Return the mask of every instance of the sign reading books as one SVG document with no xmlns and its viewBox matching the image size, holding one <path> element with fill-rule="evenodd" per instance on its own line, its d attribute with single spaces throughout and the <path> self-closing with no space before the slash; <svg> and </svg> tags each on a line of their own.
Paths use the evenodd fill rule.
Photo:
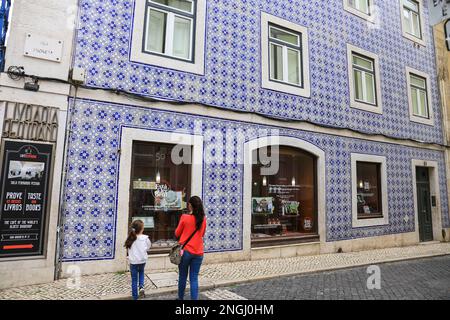
<svg viewBox="0 0 450 320">
<path fill-rule="evenodd" d="M 42 144 L 17 141 L 4 141 L 3 165 L 1 174 L 0 243 L 0 258 L 44 255 L 43 243 L 45 231 L 49 184 L 53 144 Z"/>
</svg>

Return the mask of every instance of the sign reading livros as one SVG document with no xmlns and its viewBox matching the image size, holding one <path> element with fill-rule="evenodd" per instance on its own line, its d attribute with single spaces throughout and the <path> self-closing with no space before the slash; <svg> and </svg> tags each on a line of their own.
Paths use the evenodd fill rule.
<svg viewBox="0 0 450 320">
<path fill-rule="evenodd" d="M 2 136 L 3 138 L 37 141 L 56 142 L 58 130 L 58 108 L 16 103 L 5 102 L 5 115 Z"/>
<path fill-rule="evenodd" d="M 44 255 L 44 242 L 47 210 L 49 201 L 49 186 L 53 148 L 53 144 L 31 143 L 19 141 L 5 141 L 3 145 L 4 152 L 2 170 L 0 176 L 0 258 Z"/>
</svg>

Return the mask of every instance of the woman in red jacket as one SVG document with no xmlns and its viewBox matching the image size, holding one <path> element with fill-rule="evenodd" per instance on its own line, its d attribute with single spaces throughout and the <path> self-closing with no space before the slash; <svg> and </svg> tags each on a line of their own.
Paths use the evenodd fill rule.
<svg viewBox="0 0 450 320">
<path fill-rule="evenodd" d="M 203 259 L 204 251 L 203 238 L 205 234 L 206 226 L 206 219 L 202 202 L 200 198 L 195 196 L 188 201 L 188 209 L 189 213 L 182 215 L 178 226 L 175 232 L 176 237 L 179 238 L 180 244 L 183 244 L 193 235 L 184 249 L 182 253 L 182 258 L 179 267 L 178 300 L 184 300 L 184 296 L 188 272 L 189 272 L 191 299 L 194 300 L 198 300 L 198 276 Z"/>
</svg>

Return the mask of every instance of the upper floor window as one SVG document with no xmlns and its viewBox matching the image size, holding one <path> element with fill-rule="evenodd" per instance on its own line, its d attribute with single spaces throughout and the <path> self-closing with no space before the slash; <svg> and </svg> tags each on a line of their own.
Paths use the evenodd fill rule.
<svg viewBox="0 0 450 320">
<path fill-rule="evenodd" d="M 302 72 L 301 67 L 301 35 L 297 33 L 285 30 L 272 24 L 269 28 L 270 56 L 270 80 L 283 82 L 294 85 L 301 86 L 301 76 Z"/>
<path fill-rule="evenodd" d="M 414 69 L 407 67 L 407 74 L 408 96 L 409 103 L 410 109 L 410 120 L 416 122 L 430 125 L 434 125 L 433 124 L 432 110 L 430 102 L 430 93 L 429 76 L 426 74 Z"/>
<path fill-rule="evenodd" d="M 193 31 L 195 26 L 194 6 L 196 4 L 192 1 L 180 0 L 153 0 L 148 1 L 146 22 L 145 51 L 151 53 L 160 54 L 176 58 L 187 60 L 192 60 L 193 41 L 194 37 Z"/>
<path fill-rule="evenodd" d="M 374 22 L 373 21 L 374 18 L 372 12 L 373 0 L 344 0 L 344 9 L 349 12 L 364 19 Z"/>
<path fill-rule="evenodd" d="M 204 52 L 206 8 L 206 0 L 135 0 L 133 32 L 130 60 L 134 62 L 144 63 L 167 68 L 199 74 L 204 74 Z"/>
<path fill-rule="evenodd" d="M 262 12 L 261 17 L 261 26 L 262 64 L 262 87 L 264 88 L 296 95 L 310 97 L 309 67 L 309 54 L 307 29 L 303 27 L 277 17 Z"/>
<path fill-rule="evenodd" d="M 348 45 L 349 75 L 351 102 L 352 107 L 372 112 L 382 113 L 381 104 L 381 100 L 379 75 L 378 56 L 358 48 Z"/>
<path fill-rule="evenodd" d="M 375 77 L 374 60 L 368 57 L 363 56 L 356 53 L 352 53 L 352 59 L 353 75 L 355 96 L 355 100 L 364 103 L 370 104 L 376 106 L 377 104 L 376 98 Z"/>
<path fill-rule="evenodd" d="M 409 39 L 414 41 L 420 44 L 424 45 L 423 32 L 423 21 L 422 14 L 423 10 L 422 5 L 422 0 L 401 0 L 401 11 L 402 23 L 403 35 Z"/>
</svg>

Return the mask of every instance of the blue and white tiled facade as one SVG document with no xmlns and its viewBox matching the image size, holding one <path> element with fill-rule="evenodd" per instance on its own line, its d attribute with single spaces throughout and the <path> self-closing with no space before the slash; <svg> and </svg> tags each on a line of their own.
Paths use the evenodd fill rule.
<svg viewBox="0 0 450 320">
<path fill-rule="evenodd" d="M 367 133 L 378 133 L 393 137 L 417 140 L 440 144 L 444 143 L 431 28 L 426 28 L 427 46 L 418 48 L 402 36 L 399 3 L 391 0 L 374 0 L 382 12 L 380 29 L 367 27 L 367 22 L 345 11 L 342 0 L 323 1 L 289 0 L 208 0 L 207 5 L 205 76 L 200 76 L 155 66 L 132 63 L 129 56 L 134 6 L 133 0 L 81 0 L 74 64 L 87 70 L 87 86 L 107 89 L 119 89 L 147 96 L 215 106 L 224 113 L 235 110 L 292 120 L 307 120 L 324 125 L 350 128 Z M 205 151 L 213 139 L 204 133 L 209 129 L 244 131 L 248 139 L 258 138 L 261 130 L 274 128 L 266 125 L 197 115 L 178 107 L 177 112 L 157 110 L 151 102 L 145 107 L 82 99 L 71 100 L 71 134 L 68 143 L 67 172 L 64 190 L 64 234 L 63 261 L 113 260 L 124 239 L 117 239 L 118 189 L 120 156 L 119 152 L 123 128 L 130 127 L 148 130 L 194 134 L 196 123 L 201 122 L 201 132 L 195 132 L 204 136 Z M 412 159 L 437 161 L 443 228 L 450 228 L 444 153 L 430 149 L 377 142 L 328 134 L 289 129 L 276 127 L 281 136 L 293 137 L 310 143 L 324 151 L 326 163 L 326 210 L 325 241 L 329 242 L 415 232 Z M 271 91 L 261 88 L 260 41 L 260 16 L 261 10 L 309 28 L 311 99 Z M 243 250 L 244 228 L 251 228 L 243 224 L 243 164 L 236 160 L 242 156 L 243 145 L 236 144 L 235 163 L 205 163 L 203 167 L 203 196 L 208 218 L 208 229 L 205 242 L 207 252 L 226 252 Z M 351 152 L 385 156 L 387 161 L 389 224 L 384 226 L 352 228 Z M 347 42 L 377 54 L 380 60 L 383 111 L 381 115 L 350 108 L 347 65 Z M 410 122 L 405 71 L 406 66 L 429 73 L 432 81 L 432 97 L 435 119 L 434 127 Z M 425 22 L 428 27 L 427 8 L 425 7 Z"/>
<path fill-rule="evenodd" d="M 116 245 L 121 243 L 123 239 L 116 239 L 117 201 L 119 157 L 118 153 L 123 127 L 129 127 L 168 132 L 195 134 L 195 123 L 200 121 L 203 134 L 208 129 L 231 130 L 242 130 L 249 139 L 258 138 L 258 133 L 274 128 L 244 122 L 230 121 L 140 107 L 84 100 L 77 100 L 72 109 L 73 114 L 66 186 L 64 260 L 113 259 Z M 324 151 L 326 155 L 326 242 L 410 232 L 415 230 L 412 165 L 412 158 L 438 162 L 443 225 L 449 227 L 448 205 L 444 157 L 441 152 L 339 137 L 329 135 L 278 128 L 280 135 L 293 137 L 312 143 Z M 227 162 L 204 165 L 203 197 L 209 221 L 205 247 L 208 252 L 241 250 L 243 245 L 243 228 L 251 226 L 243 226 L 243 165 L 238 162 L 235 154 L 236 164 Z M 369 228 L 352 228 L 351 203 L 351 152 L 387 156 L 389 225 Z M 209 143 L 215 144 L 214 138 L 205 139 L 205 150 Z M 242 146 L 236 146 L 236 150 L 243 150 Z"/>
</svg>

